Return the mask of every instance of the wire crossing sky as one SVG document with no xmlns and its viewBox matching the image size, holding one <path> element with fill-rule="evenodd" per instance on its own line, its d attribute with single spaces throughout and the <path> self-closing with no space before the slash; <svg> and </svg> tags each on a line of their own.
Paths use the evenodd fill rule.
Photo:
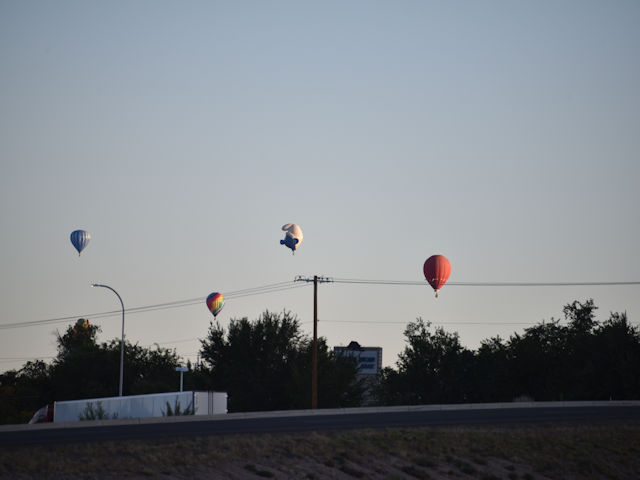
<svg viewBox="0 0 640 480">
<path fill-rule="evenodd" d="M 547 287 L 570 286 L 605 286 L 628 285 L 640 285 L 640 281 L 616 281 L 612 282 L 447 282 L 448 286 L 490 287 Z M 415 285 L 424 286 L 426 282 L 416 281 L 388 280 L 347 279 L 333 279 L 332 281 L 336 283 L 370 284 L 373 285 Z"/>
<path fill-rule="evenodd" d="M 598 286 L 640 285 L 640 282 L 626 282 L 536 283 L 506 283 L 456 282 L 451 286 L 496 287 L 515 287 Z M 308 282 L 309 279 L 305 279 L 299 276 L 292 282 L 282 282 L 229 292 L 225 297 L 226 300 L 230 299 L 247 297 L 303 287 L 309 283 L 295 283 L 301 280 Z M 60 323 L 71 323 L 78 318 L 89 318 L 93 320 L 122 314 L 119 310 L 85 315 L 76 315 L 53 319 L 47 319 L 28 322 L 0 325 L 0 330 Z M 189 307 L 195 305 L 202 305 L 204 298 L 194 298 L 126 309 L 127 315 L 174 308 Z M 324 282 L 343 284 L 355 284 L 379 286 L 425 286 L 425 282 L 390 280 L 340 279 L 329 278 L 323 278 Z M 532 323 L 515 321 L 485 321 L 481 322 L 467 321 L 451 321 L 447 322 L 438 322 L 437 326 L 449 328 L 459 328 L 459 326 L 532 326 Z M 407 322 L 403 321 L 342 319 L 340 320 L 321 318 L 322 324 L 357 324 L 369 326 L 396 325 L 402 325 L 406 326 Z M 196 346 L 201 339 L 197 338 L 175 339 L 163 342 L 163 346 L 167 345 L 171 348 L 181 343 L 187 343 Z M 29 357 L 0 357 L 0 363 L 12 363 L 18 361 L 25 362 L 34 358 Z M 197 350 L 185 354 L 189 360 L 197 359 L 199 354 Z M 50 359 L 55 357 L 49 355 L 37 355 L 38 358 Z M 312 322 L 302 322 L 303 325 Z"/>
<path fill-rule="evenodd" d="M 312 290 L 292 281 L 296 276 L 331 275 L 335 283 L 318 286 L 320 333 L 332 346 L 358 344 L 383 347 L 383 365 L 393 365 L 404 345 L 403 326 L 419 317 L 456 330 L 465 346 L 475 349 L 484 338 L 510 335 L 540 321 L 561 316 L 564 304 L 593 297 L 600 321 L 623 310 L 635 325 L 639 319 L 640 237 L 640 161 L 640 3 L 632 1 L 503 2 L 357 1 L 295 2 L 287 1 L 197 2 L 47 2 L 0 2 L 0 227 L 3 231 L 0 252 L 0 353 L 3 369 L 21 368 L 25 358 L 51 358 L 56 353 L 55 332 L 78 319 L 70 312 L 98 312 L 89 318 L 101 326 L 100 342 L 120 337 L 119 300 L 91 283 L 107 284 L 119 293 L 129 314 L 125 336 L 135 344 L 169 346 L 193 361 L 212 318 L 203 301 L 211 292 L 222 292 L 229 301 L 217 317 L 223 325 L 232 318 L 257 318 L 264 310 L 294 312 L 307 330 L 313 317 Z M 451 276 L 436 300 L 422 273 L 423 262 L 438 253 L 451 261 Z M 294 255 L 281 243 L 285 223 L 299 224 L 305 237 Z M 69 238 L 76 229 L 91 235 L 80 256 Z"/>
<path fill-rule="evenodd" d="M 77 320 L 79 318 L 97 319 L 117 315 L 121 315 L 122 310 L 113 310 L 111 311 L 80 315 L 74 315 L 57 318 L 6 324 L 0 324 L 0 329 L 20 328 L 25 327 L 41 325 L 51 323 L 63 323 Z M 229 292 L 224 295 L 225 299 L 239 298 L 276 292 L 302 287 L 303 285 L 297 285 L 292 282 L 281 282 L 279 283 Z M 203 297 L 199 298 L 194 298 L 138 307 L 129 308 L 125 308 L 126 314 L 138 313 L 184 307 L 204 304 L 206 298 Z"/>
<path fill-rule="evenodd" d="M 522 282 L 510 283 L 503 282 L 495 283 L 467 282 L 454 282 L 452 286 L 495 287 L 515 287 L 602 286 L 640 285 L 640 281 L 635 282 L 604 282 L 526 283 Z M 225 299 L 241 298 L 308 286 L 308 284 L 296 284 L 301 278 L 297 278 L 292 282 L 282 282 L 230 292 L 225 295 Z M 122 314 L 120 309 L 115 311 L 97 313 L 85 315 L 75 315 L 59 318 L 11 324 L 0 324 L 0 330 L 42 325 L 52 323 L 68 323 L 80 318 L 98 319 Z M 204 298 L 192 298 L 194 299 L 181 300 L 126 309 L 127 315 L 151 311 L 202 305 Z M 341 284 L 350 284 L 408 286 L 425 286 L 425 282 L 389 280 L 341 279 L 334 279 L 330 277 L 322 279 L 326 282 Z M 322 323 L 381 325 L 407 325 L 405 321 L 355 320 L 335 320 L 323 318 Z M 475 325 L 522 325 L 531 326 L 531 323 L 514 321 L 500 322 L 484 322 L 454 321 L 445 323 L 439 322 L 438 326 Z M 7 362 L 33 360 L 29 357 L 0 357 L 0 363 Z M 194 343 L 201 339 L 195 338 L 173 340 L 162 343 L 172 345 L 185 342 Z M 52 356 L 45 356 L 39 355 L 38 358 L 55 358 Z M 190 354 L 191 357 L 199 355 L 195 352 Z"/>
<path fill-rule="evenodd" d="M 633 282 L 556 282 L 538 283 L 516 282 L 452 282 L 446 284 L 453 286 L 484 287 L 522 287 L 599 286 L 640 285 L 640 281 Z M 108 317 L 121 314 L 121 309 L 112 311 L 81 315 L 74 315 L 58 318 L 38 320 L 16 323 L 0 324 L 0 330 L 5 329 L 19 328 L 54 323 L 66 323 L 81 318 L 88 318 L 92 319 Z M 279 283 L 229 292 L 224 295 L 225 300 L 288 290 L 306 286 L 302 284 L 296 284 L 292 282 L 279 282 Z M 138 313 L 197 305 L 201 305 L 205 298 L 192 298 L 190 299 L 182 300 L 125 309 L 127 314 Z M 338 279 L 329 278 L 327 281 L 331 283 L 378 285 L 425 286 L 425 282 L 393 280 Z M 468 322 L 452 322 L 460 324 L 471 324 Z M 368 322 L 349 321 L 353 323 L 366 323 Z M 515 324 L 526 324 L 528 323 L 516 322 Z M 514 324 L 513 321 L 505 324 Z"/>
</svg>

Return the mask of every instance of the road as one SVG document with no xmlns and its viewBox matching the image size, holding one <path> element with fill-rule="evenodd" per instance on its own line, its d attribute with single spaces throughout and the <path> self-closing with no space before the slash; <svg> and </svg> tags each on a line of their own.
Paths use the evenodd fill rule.
<svg viewBox="0 0 640 480">
<path fill-rule="evenodd" d="M 459 406 L 443 407 L 437 409 L 425 407 L 400 410 L 396 408 L 380 408 L 375 411 L 359 409 L 336 411 L 279 412 L 248 415 L 234 414 L 211 417 L 174 417 L 141 421 L 114 420 L 98 422 L 75 422 L 71 424 L 27 425 L 0 428 L 0 446 L 72 443 L 82 443 L 94 441 L 113 441 L 129 439 L 154 439 L 185 436 L 201 436 L 234 434 L 294 432 L 375 428 L 426 426 L 513 426 L 538 424 L 620 422 L 640 422 L 640 404 L 609 406 L 605 404 L 595 406 L 580 405 L 572 406 L 511 406 L 507 408 L 473 406 L 464 409 Z"/>
</svg>

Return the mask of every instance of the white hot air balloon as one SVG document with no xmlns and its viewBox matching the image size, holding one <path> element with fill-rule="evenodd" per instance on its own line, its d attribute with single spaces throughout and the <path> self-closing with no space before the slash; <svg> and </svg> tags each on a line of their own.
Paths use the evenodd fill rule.
<svg viewBox="0 0 640 480">
<path fill-rule="evenodd" d="M 284 245 L 292 250 L 292 254 L 296 252 L 294 251 L 299 247 L 302 242 L 303 238 L 303 234 L 301 228 L 297 224 L 287 223 L 282 228 L 283 231 L 287 232 L 284 239 L 280 240 L 280 244 Z"/>
</svg>

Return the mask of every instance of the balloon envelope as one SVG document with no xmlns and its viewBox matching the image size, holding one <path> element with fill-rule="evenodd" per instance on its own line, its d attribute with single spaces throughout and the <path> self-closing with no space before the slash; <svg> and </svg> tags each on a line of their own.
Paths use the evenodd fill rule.
<svg viewBox="0 0 640 480">
<path fill-rule="evenodd" d="M 73 328 L 73 335 L 75 339 L 81 331 L 82 332 L 92 333 L 89 331 L 90 323 L 88 319 L 79 318 Z"/>
<path fill-rule="evenodd" d="M 79 318 L 76 323 L 76 327 L 81 328 L 87 328 L 91 325 L 90 324 L 89 320 L 83 318 Z"/>
<path fill-rule="evenodd" d="M 295 251 L 302 242 L 303 238 L 303 234 L 301 228 L 296 224 L 288 223 L 290 224 L 285 224 L 282 228 L 282 230 L 287 232 L 284 239 L 280 241 L 280 245 L 285 245 L 293 251 Z"/>
<path fill-rule="evenodd" d="M 87 245 L 91 237 L 89 233 L 83 230 L 76 230 L 71 233 L 70 238 L 71 242 L 76 249 L 80 255 L 83 250 Z"/>
<path fill-rule="evenodd" d="M 426 260 L 423 266 L 423 272 L 425 277 L 428 282 L 436 292 L 445 284 L 448 279 L 451 272 L 451 265 L 447 258 L 442 255 L 433 255 Z"/>
<path fill-rule="evenodd" d="M 207 297 L 206 302 L 207 306 L 212 314 L 216 317 L 223 307 L 224 303 L 224 298 L 222 294 L 217 292 L 213 292 Z"/>
</svg>

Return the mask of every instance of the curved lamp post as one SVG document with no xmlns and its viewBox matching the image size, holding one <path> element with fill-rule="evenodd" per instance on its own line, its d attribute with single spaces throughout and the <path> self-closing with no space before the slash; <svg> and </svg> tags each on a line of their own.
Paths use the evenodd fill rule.
<svg viewBox="0 0 640 480">
<path fill-rule="evenodd" d="M 123 374 L 124 352 L 124 329 L 125 311 L 124 307 L 123 302 L 119 294 L 111 287 L 107 285 L 99 284 L 92 284 L 92 287 L 99 287 L 106 288 L 112 291 L 117 296 L 120 301 L 122 308 L 122 323 L 121 346 L 120 371 L 119 384 L 119 396 L 123 396 Z"/>
</svg>

